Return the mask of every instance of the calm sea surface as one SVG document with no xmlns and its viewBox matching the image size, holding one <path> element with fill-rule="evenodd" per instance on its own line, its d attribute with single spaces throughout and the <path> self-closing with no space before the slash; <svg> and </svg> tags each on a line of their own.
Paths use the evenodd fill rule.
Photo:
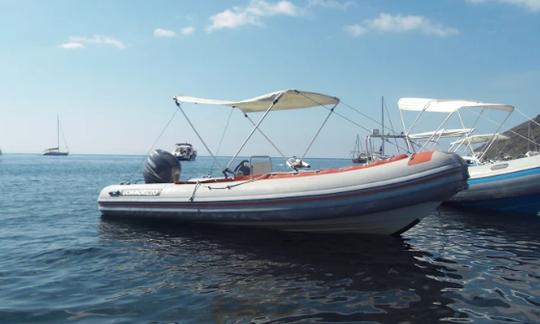
<svg viewBox="0 0 540 324">
<path fill-rule="evenodd" d="M 48 157 L 6 154 L 0 157 L 0 323 L 29 322 L 95 322 L 176 321 L 197 323 L 210 322 L 379 322 L 505 322 L 540 323 L 540 218 L 440 209 L 400 238 L 310 235 L 227 228 L 191 226 L 157 226 L 139 223 L 115 222 L 101 219 L 96 203 L 98 192 L 106 185 L 141 178 L 142 157 L 124 156 L 88 156 Z M 211 160 L 200 157 L 196 162 L 183 163 L 183 178 L 205 174 L 211 164 Z M 346 165 L 348 160 L 310 160 L 315 167 Z"/>
</svg>

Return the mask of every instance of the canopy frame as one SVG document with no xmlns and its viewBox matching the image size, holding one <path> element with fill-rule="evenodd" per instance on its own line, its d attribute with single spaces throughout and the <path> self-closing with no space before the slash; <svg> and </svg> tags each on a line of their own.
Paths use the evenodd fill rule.
<svg viewBox="0 0 540 324">
<path fill-rule="evenodd" d="M 285 155 L 281 151 L 260 128 L 261 125 L 271 111 L 276 110 L 283 110 L 321 106 L 329 110 L 328 114 L 308 145 L 302 156 L 302 160 L 308 152 L 324 127 L 340 101 L 339 98 L 325 95 L 318 93 L 295 90 L 283 90 L 254 98 L 237 102 L 221 100 L 215 100 L 183 96 L 177 96 L 173 98 L 176 104 L 188 122 L 188 123 L 211 156 L 216 164 L 220 165 L 215 156 L 195 127 L 182 108 L 181 102 L 185 102 L 197 104 L 222 105 L 240 109 L 253 127 L 236 152 L 223 169 L 222 174 L 228 179 L 229 174 L 234 174 L 230 169 L 232 164 L 255 133 L 257 131 L 276 149 L 281 156 L 285 158 Z M 264 113 L 256 123 L 249 117 L 248 113 L 255 112 L 264 112 Z M 261 103 L 269 101 L 267 100 L 272 99 L 272 100 L 265 110 L 261 110 Z M 280 104 L 284 98 L 290 101 Z M 321 99 L 321 101 L 314 99 L 313 97 Z M 332 104 L 331 109 L 326 106 Z M 292 98 L 287 98 L 288 94 Z M 296 103 L 298 107 L 294 108 Z"/>
<path fill-rule="evenodd" d="M 491 103 L 486 103 L 478 101 L 466 100 L 433 99 L 427 98 L 401 98 L 398 102 L 398 106 L 403 127 L 407 138 L 411 140 L 410 136 L 412 131 L 417 125 L 420 119 L 426 112 L 447 113 L 447 115 L 434 131 L 432 135 L 420 148 L 422 151 L 435 137 L 437 142 L 441 139 L 440 135 L 436 137 L 437 132 L 441 132 L 452 116 L 456 115 L 462 127 L 466 129 L 461 112 L 464 109 L 473 109 L 471 108 L 481 109 L 471 128 L 474 129 L 482 116 L 485 110 L 498 110 L 508 112 L 502 122 L 498 123 L 496 132 L 497 134 L 508 119 L 514 110 L 513 106 L 505 104 Z M 406 129 L 403 111 L 417 111 L 419 112 L 410 126 Z M 470 142 L 463 141 L 456 146 L 450 148 L 452 152 L 456 152 L 464 143 L 467 147 L 474 156 L 478 155 L 476 153 Z M 495 140 L 493 138 L 480 155 L 479 161 L 481 161 Z M 464 136 L 470 136 L 470 133 Z M 416 104 L 421 106 L 414 106 Z"/>
</svg>

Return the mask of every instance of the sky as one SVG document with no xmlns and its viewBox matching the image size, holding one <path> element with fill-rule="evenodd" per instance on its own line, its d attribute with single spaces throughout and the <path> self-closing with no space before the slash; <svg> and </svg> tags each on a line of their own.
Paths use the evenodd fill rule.
<svg viewBox="0 0 540 324">
<path fill-rule="evenodd" d="M 155 147 L 171 150 L 176 142 L 189 141 L 197 147 L 201 155 L 208 155 L 182 115 L 178 113 L 172 99 L 176 94 L 218 99 L 240 100 L 283 89 L 299 89 L 337 96 L 345 103 L 376 119 L 380 118 L 381 96 L 385 100 L 394 128 L 401 130 L 396 100 L 403 97 L 472 99 L 513 104 L 528 116 L 536 116 L 540 109 L 540 0 L 442 0 L 374 1 L 332 0 L 144 1 L 0 0 L 0 148 L 6 153 L 37 153 L 56 144 L 56 116 L 59 115 L 70 152 L 74 154 L 145 154 L 156 141 Z M 214 153 L 232 156 L 250 131 L 250 125 L 239 111 L 233 111 L 221 148 L 217 149 L 230 113 L 229 108 L 185 105 L 184 109 Z M 323 107 L 272 113 L 261 127 L 287 156 L 301 155 L 326 116 Z M 329 120 L 308 155 L 314 157 L 348 157 L 358 134 L 365 137 L 366 131 L 334 115 Z M 257 133 L 240 155 L 278 153 Z M 336 110 L 368 129 L 379 127 L 341 104 Z M 438 116 L 428 116 L 417 131 L 425 131 L 436 126 Z M 505 125 L 509 127 L 525 120 L 515 113 Z M 493 119 L 502 120 L 505 116 L 498 114 Z M 415 117 L 406 115 L 406 121 L 411 122 Z M 170 125 L 159 135 L 172 117 Z"/>
</svg>

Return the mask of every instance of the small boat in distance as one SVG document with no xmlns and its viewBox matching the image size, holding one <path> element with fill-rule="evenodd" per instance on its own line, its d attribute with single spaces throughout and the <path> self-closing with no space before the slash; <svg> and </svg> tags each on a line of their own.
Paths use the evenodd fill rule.
<svg viewBox="0 0 540 324">
<path fill-rule="evenodd" d="M 197 152 L 190 143 L 177 143 L 173 152 L 173 154 L 178 160 L 185 161 L 193 161 L 195 160 L 197 156 Z"/>
<path fill-rule="evenodd" d="M 47 156 L 66 156 L 70 153 L 67 147 L 67 142 L 66 145 L 66 151 L 61 151 L 60 148 L 60 124 L 58 114 L 57 116 L 57 146 L 55 147 L 49 148 L 43 151 L 42 155 Z M 64 142 L 66 142 L 65 139 L 64 137 Z"/>
<path fill-rule="evenodd" d="M 357 133 L 355 144 L 353 151 L 351 151 L 351 158 L 353 163 L 356 163 L 365 164 L 369 162 L 369 157 L 365 152 L 361 150 L 360 138 L 358 134 Z"/>
</svg>

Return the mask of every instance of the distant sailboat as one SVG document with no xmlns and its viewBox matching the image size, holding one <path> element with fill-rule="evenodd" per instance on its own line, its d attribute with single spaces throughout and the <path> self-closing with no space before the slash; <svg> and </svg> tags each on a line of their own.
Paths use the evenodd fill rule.
<svg viewBox="0 0 540 324">
<path fill-rule="evenodd" d="M 67 142 L 66 145 L 66 151 L 61 151 L 60 148 L 60 124 L 58 114 L 57 116 L 57 146 L 55 147 L 49 148 L 45 150 L 42 154 L 42 155 L 51 156 L 67 156 L 69 153 L 67 146 Z M 65 139 L 64 137 L 64 143 L 65 141 L 66 143 Z"/>
</svg>

